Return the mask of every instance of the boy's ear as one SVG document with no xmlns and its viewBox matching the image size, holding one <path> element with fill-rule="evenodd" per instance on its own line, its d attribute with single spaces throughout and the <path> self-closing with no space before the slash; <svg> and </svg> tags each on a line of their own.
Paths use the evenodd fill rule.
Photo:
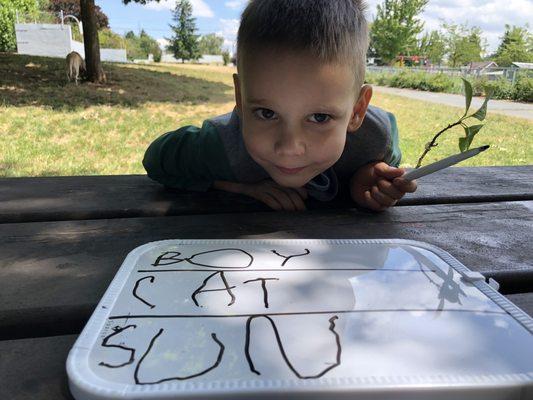
<svg viewBox="0 0 533 400">
<path fill-rule="evenodd" d="M 234 89 L 236 106 L 238 113 L 242 115 L 242 101 L 241 97 L 240 80 L 238 74 L 233 74 Z"/>
<path fill-rule="evenodd" d="M 370 101 L 372 96 L 372 87 L 369 85 L 363 85 L 360 91 L 358 100 L 354 106 L 351 118 L 350 119 L 347 130 L 349 132 L 355 132 L 361 125 L 363 121 Z"/>
</svg>

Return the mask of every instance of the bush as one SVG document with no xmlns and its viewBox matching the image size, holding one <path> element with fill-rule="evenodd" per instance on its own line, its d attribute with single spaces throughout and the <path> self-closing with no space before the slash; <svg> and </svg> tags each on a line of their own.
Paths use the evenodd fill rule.
<svg viewBox="0 0 533 400">
<path fill-rule="evenodd" d="M 515 83 L 512 94 L 512 99 L 518 101 L 533 102 L 533 78 L 523 75 L 519 75 Z"/>
<path fill-rule="evenodd" d="M 511 99 L 512 97 L 513 87 L 511 82 L 505 78 L 500 78 L 496 80 L 490 80 L 486 81 L 483 85 L 483 91 L 485 96 L 490 94 L 491 98 L 496 99 Z"/>
</svg>

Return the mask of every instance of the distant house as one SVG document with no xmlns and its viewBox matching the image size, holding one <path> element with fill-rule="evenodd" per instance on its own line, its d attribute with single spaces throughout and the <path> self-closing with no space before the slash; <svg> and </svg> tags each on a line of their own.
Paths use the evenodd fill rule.
<svg viewBox="0 0 533 400">
<path fill-rule="evenodd" d="M 468 66 L 468 72 L 473 75 L 480 76 L 484 76 L 491 80 L 497 79 L 504 76 L 504 72 L 503 69 L 499 69 L 499 67 L 497 63 L 493 61 L 482 61 L 478 62 L 471 62 Z"/>
<path fill-rule="evenodd" d="M 511 66 L 511 68 L 516 69 L 529 70 L 533 70 L 533 63 L 515 62 L 513 62 Z"/>
<path fill-rule="evenodd" d="M 469 65 L 469 69 L 479 71 L 480 74 L 482 74 L 491 68 L 498 68 L 498 64 L 493 61 L 481 61 L 479 62 L 471 62 Z"/>
</svg>

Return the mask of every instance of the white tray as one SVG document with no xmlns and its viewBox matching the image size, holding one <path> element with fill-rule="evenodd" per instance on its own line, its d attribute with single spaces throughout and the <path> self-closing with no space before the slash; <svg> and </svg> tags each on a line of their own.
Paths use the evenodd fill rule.
<svg viewBox="0 0 533 400">
<path fill-rule="evenodd" d="M 170 240 L 145 244 L 129 254 L 69 354 L 67 368 L 71 392 L 77 400 L 116 399 L 204 399 L 269 398 L 274 397 L 308 399 L 533 399 L 533 320 L 484 281 L 483 276 L 468 269 L 443 250 L 424 243 L 401 240 Z"/>
</svg>

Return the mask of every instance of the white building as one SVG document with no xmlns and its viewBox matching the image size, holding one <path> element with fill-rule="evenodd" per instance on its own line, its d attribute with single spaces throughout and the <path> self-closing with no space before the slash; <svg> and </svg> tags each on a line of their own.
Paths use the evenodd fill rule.
<svg viewBox="0 0 533 400">
<path fill-rule="evenodd" d="M 19 54 L 65 58 L 70 51 L 76 51 L 85 59 L 84 47 L 83 43 L 73 40 L 70 24 L 20 24 L 16 23 L 15 27 L 17 43 L 17 49 Z M 126 49 L 112 49 L 100 48 L 100 56 L 102 61 L 117 62 L 127 62 L 126 53 Z"/>
</svg>

